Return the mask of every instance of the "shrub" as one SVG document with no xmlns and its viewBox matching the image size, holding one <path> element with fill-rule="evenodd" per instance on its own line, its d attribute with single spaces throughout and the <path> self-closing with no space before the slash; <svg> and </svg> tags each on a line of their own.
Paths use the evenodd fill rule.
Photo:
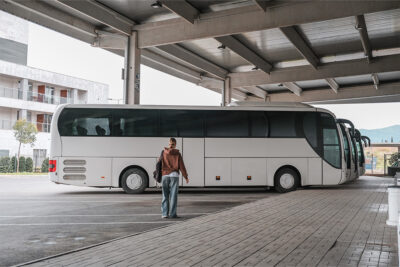
<svg viewBox="0 0 400 267">
<path fill-rule="evenodd" d="M 11 172 L 16 172 L 17 164 L 17 159 L 14 155 L 11 159 L 9 171 L 9 172 L 13 173 Z"/>
<path fill-rule="evenodd" d="M 10 157 L 7 156 L 5 157 L 0 158 L 0 173 L 3 173 L 10 172 L 11 167 L 10 164 L 11 162 Z"/>
<path fill-rule="evenodd" d="M 22 156 L 19 158 L 19 170 L 17 171 L 21 172 L 25 172 L 26 168 L 26 158 Z"/>
<path fill-rule="evenodd" d="M 400 152 L 399 152 L 392 154 L 390 158 L 389 159 L 389 164 L 393 167 L 400 167 L 399 165 L 400 153 Z"/>
<path fill-rule="evenodd" d="M 48 172 L 49 166 L 49 158 L 46 158 L 42 163 L 41 168 L 41 172 L 46 173 Z"/>
<path fill-rule="evenodd" d="M 32 172 L 33 170 L 33 162 L 32 158 L 28 157 L 27 159 L 26 157 L 26 162 L 25 171 L 28 172 Z"/>
</svg>

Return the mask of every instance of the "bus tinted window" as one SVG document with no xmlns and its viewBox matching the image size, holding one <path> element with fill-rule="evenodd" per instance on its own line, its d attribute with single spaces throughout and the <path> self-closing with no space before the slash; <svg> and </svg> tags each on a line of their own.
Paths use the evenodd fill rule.
<svg viewBox="0 0 400 267">
<path fill-rule="evenodd" d="M 204 137 L 204 129 L 203 125 L 204 123 L 202 113 L 198 111 L 184 110 L 160 110 L 160 135 L 167 137 L 171 136 L 188 137 Z"/>
<path fill-rule="evenodd" d="M 178 135 L 178 123 L 180 120 L 182 116 L 180 115 L 184 112 L 183 111 L 177 110 L 161 110 L 160 113 L 160 136 L 167 137 L 177 137 Z"/>
<path fill-rule="evenodd" d="M 339 138 L 336 126 L 336 123 L 334 119 L 331 115 L 324 113 L 320 113 L 321 119 L 322 132 L 323 150 L 323 158 L 334 167 L 339 168 L 341 167 L 341 155 Z"/>
<path fill-rule="evenodd" d="M 206 119 L 206 127 L 207 137 L 249 137 L 249 129 L 248 124 L 247 112 L 241 111 L 205 111 Z"/>
<path fill-rule="evenodd" d="M 318 135 L 317 131 L 318 129 L 317 127 L 318 113 L 312 112 L 307 112 L 309 113 L 304 113 L 303 118 L 303 128 L 305 137 L 313 148 L 316 149 L 318 148 Z"/>
<path fill-rule="evenodd" d="M 204 123 L 203 112 L 199 111 L 189 110 L 191 111 L 181 111 L 178 127 L 179 129 L 179 136 L 182 137 L 204 137 Z"/>
<path fill-rule="evenodd" d="M 116 130 L 114 135 L 121 136 L 127 136 L 150 137 L 154 137 L 158 135 L 158 113 L 156 110 L 136 109 L 138 110 L 131 109 L 126 110 L 116 110 L 114 117 L 114 123 Z"/>
<path fill-rule="evenodd" d="M 59 131 L 61 136 L 111 136 L 111 124 L 112 118 L 111 114 L 107 110 L 87 109 L 65 109 L 60 116 L 59 121 Z"/>
<path fill-rule="evenodd" d="M 292 112 L 268 112 L 268 118 L 270 122 L 270 137 L 296 137 L 296 129 L 295 120 L 296 114 Z"/>
<path fill-rule="evenodd" d="M 259 111 L 255 111 L 253 112 L 248 112 L 248 114 L 250 122 L 250 135 L 253 137 L 268 137 L 268 124 L 267 115 L 265 112 Z"/>
</svg>

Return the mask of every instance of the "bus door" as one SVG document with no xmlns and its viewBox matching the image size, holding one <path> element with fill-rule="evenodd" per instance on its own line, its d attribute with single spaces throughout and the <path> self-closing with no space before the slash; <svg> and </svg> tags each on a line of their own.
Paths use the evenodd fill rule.
<svg viewBox="0 0 400 267">
<path fill-rule="evenodd" d="M 353 163 L 352 166 L 352 180 L 357 179 L 359 175 L 358 173 L 359 169 L 358 162 L 358 154 L 356 142 L 355 138 L 354 138 L 350 135 L 351 144 L 352 158 Z"/>
<path fill-rule="evenodd" d="M 348 131 L 346 131 L 346 127 L 342 124 L 340 124 L 340 126 L 343 138 L 344 148 L 344 155 L 346 166 L 346 175 L 345 180 L 348 181 L 349 181 L 351 177 L 351 173 L 352 163 L 350 153 L 350 145 L 349 140 Z"/>
</svg>

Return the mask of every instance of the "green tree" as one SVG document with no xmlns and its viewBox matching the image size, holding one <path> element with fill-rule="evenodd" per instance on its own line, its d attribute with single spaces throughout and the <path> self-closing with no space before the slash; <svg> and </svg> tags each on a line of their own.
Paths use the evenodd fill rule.
<svg viewBox="0 0 400 267">
<path fill-rule="evenodd" d="M 42 163 L 41 168 L 41 172 L 46 173 L 48 172 L 49 168 L 49 158 L 46 158 Z"/>
<path fill-rule="evenodd" d="M 32 123 L 28 122 L 24 119 L 25 120 L 18 120 L 13 127 L 14 133 L 14 135 L 19 144 L 17 159 L 18 159 L 17 164 L 17 172 L 19 172 L 19 165 L 20 149 L 22 144 L 29 144 L 33 146 L 36 140 L 37 130 L 36 126 Z"/>
<path fill-rule="evenodd" d="M 9 172 L 16 172 L 17 163 L 17 159 L 14 155 L 11 159 Z"/>
<path fill-rule="evenodd" d="M 4 173 L 9 172 L 10 166 L 10 158 L 7 156 L 5 157 L 0 158 L 0 173 Z"/>
<path fill-rule="evenodd" d="M 32 172 L 33 170 L 33 162 L 32 158 L 28 157 L 27 159 L 26 157 L 26 161 L 25 170 L 27 172 Z"/>
<path fill-rule="evenodd" d="M 19 172 L 25 172 L 26 170 L 26 158 L 23 156 L 22 155 L 19 159 Z"/>
</svg>

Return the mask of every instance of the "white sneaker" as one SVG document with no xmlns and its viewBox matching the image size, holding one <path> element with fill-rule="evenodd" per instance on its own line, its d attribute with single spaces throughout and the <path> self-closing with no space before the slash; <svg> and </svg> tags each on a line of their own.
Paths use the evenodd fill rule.
<svg viewBox="0 0 400 267">
<path fill-rule="evenodd" d="M 169 217 L 167 216 L 162 216 L 161 218 L 163 219 L 167 219 Z"/>
</svg>

